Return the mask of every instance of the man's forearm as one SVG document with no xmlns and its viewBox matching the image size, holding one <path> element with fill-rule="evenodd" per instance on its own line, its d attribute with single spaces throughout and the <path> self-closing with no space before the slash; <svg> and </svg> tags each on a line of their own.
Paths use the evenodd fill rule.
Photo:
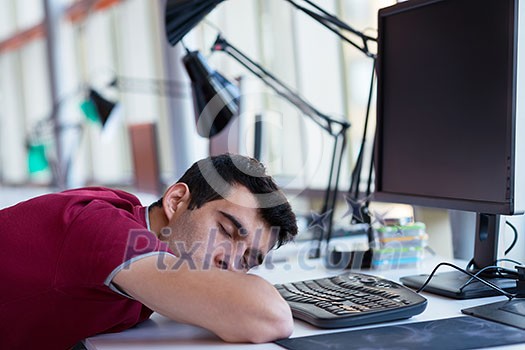
<svg viewBox="0 0 525 350">
<path fill-rule="evenodd" d="M 130 269 L 119 272 L 113 281 L 136 299 L 155 311 L 177 321 L 197 325 L 210 330 L 226 341 L 235 342 L 266 342 L 288 337 L 293 329 L 293 321 L 290 308 L 271 284 L 257 276 L 216 269 L 208 270 L 192 270 L 185 265 L 172 269 L 177 263 L 177 259 L 173 257 L 166 258 L 164 268 L 159 270 L 156 259 L 152 257 L 133 262 Z"/>
</svg>

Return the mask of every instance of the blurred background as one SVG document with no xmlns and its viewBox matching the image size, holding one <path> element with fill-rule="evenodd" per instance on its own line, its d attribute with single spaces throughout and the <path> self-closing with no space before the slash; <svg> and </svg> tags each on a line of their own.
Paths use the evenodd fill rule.
<svg viewBox="0 0 525 350">
<path fill-rule="evenodd" d="M 126 189 L 138 195 L 146 205 L 153 201 L 195 161 L 211 154 L 227 152 L 257 155 L 289 195 L 295 210 L 308 219 L 312 210 L 318 211 L 329 174 L 333 139 L 288 102 L 274 93 L 236 62 L 223 54 L 210 52 L 210 48 L 219 32 L 238 48 L 265 67 L 324 113 L 349 122 L 348 139 L 341 170 L 340 189 L 343 194 L 349 188 L 351 175 L 362 140 L 373 61 L 282 0 L 228 0 L 221 4 L 184 38 L 184 45 L 191 50 L 200 50 L 211 66 L 242 87 L 242 114 L 220 134 L 211 139 L 200 137 L 196 130 L 190 82 L 182 63 L 185 50 L 181 44 L 171 47 L 165 37 L 164 0 L 0 0 L 0 208 L 42 193 L 83 186 L 105 186 Z M 378 9 L 395 4 L 396 0 L 316 0 L 318 4 L 365 34 L 376 37 Z M 432 248 L 446 257 L 453 254 L 449 212 L 441 210 L 414 208 L 419 220 L 426 222 Z M 373 93 L 371 116 L 365 151 L 363 187 L 367 180 L 374 126 L 375 102 Z M 350 225 L 340 219 L 348 208 L 339 196 L 335 217 L 336 225 Z M 256 146 L 257 122 L 262 126 L 262 136 Z"/>
<path fill-rule="evenodd" d="M 348 188 L 351 168 L 360 145 L 373 61 L 282 0 L 226 0 L 183 39 L 189 50 L 200 50 L 210 65 L 231 80 L 242 80 L 243 108 L 241 118 L 214 139 L 201 138 L 196 132 L 190 82 L 181 61 L 185 52 L 180 44 L 173 47 L 167 43 L 164 25 L 165 1 L 137 0 L 0 0 L 0 161 L 0 186 L 5 187 L 23 187 L 59 189 L 93 185 L 129 188 L 159 196 L 166 186 L 177 180 L 193 162 L 207 155 L 226 151 L 254 155 L 254 124 L 248 120 L 257 116 L 265 130 L 259 157 L 283 186 L 294 193 L 308 191 L 314 195 L 325 188 L 331 161 L 332 139 L 292 105 L 272 92 L 238 63 L 223 54 L 211 54 L 210 48 L 219 32 L 250 57 L 259 62 L 325 114 L 351 122 L 341 175 L 341 189 Z M 341 1 L 322 1 L 322 7 L 375 38 L 377 10 L 396 1 L 345 0 Z M 103 101 L 116 105 L 100 120 L 89 113 L 89 97 L 93 89 Z"/>
<path fill-rule="evenodd" d="M 0 0 L 0 181 L 4 186 L 49 185 L 72 187 L 94 184 L 116 186 L 133 184 L 136 174 L 130 129 L 136 124 L 154 123 L 160 180 L 164 185 L 175 181 L 189 165 L 209 153 L 209 140 L 199 137 L 195 131 L 190 83 L 181 61 L 183 50 L 179 45 L 172 47 L 167 43 L 164 26 L 164 1 L 136 0 L 109 1 L 79 0 Z M 220 5 L 184 39 L 185 46 L 202 51 L 212 66 L 231 79 L 246 78 L 249 89 L 244 114 L 263 114 L 272 137 L 265 139 L 265 162 L 274 175 L 284 178 L 296 178 L 297 187 L 323 188 L 329 167 L 330 139 L 292 106 L 267 90 L 239 64 L 221 54 L 210 55 L 209 49 L 220 30 L 231 42 L 262 64 L 325 113 L 351 121 L 349 150 L 342 176 L 343 186 L 348 186 L 349 170 L 355 148 L 359 145 L 372 65 L 370 60 L 282 0 L 229 0 Z M 375 36 L 377 10 L 396 1 L 352 0 L 348 1 L 323 1 L 322 6 L 370 35 Z M 104 127 L 86 116 L 82 109 L 90 88 L 120 107 Z M 238 144 L 229 146 L 251 153 L 247 137 L 251 130 L 240 130 Z M 58 179 L 53 175 L 58 141 L 63 173 Z M 53 114 L 58 114 L 58 127 L 49 121 Z M 46 31 L 46 15 L 53 27 Z"/>
</svg>

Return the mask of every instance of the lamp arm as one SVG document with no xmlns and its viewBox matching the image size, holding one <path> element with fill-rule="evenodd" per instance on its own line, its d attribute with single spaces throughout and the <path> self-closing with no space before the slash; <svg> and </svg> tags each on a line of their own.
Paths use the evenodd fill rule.
<svg viewBox="0 0 525 350">
<path fill-rule="evenodd" d="M 303 12 L 328 29 L 345 41 L 359 50 L 368 57 L 372 58 L 376 58 L 376 55 L 369 51 L 368 44 L 369 41 L 377 41 L 377 39 L 369 36 L 353 28 L 333 15 L 323 9 L 309 0 L 302 0 L 311 6 L 321 14 L 315 12 L 305 7 L 300 5 L 293 0 L 285 0 L 297 9 Z M 348 31 L 357 36 L 362 40 L 362 45 L 357 44 L 352 40 L 339 31 L 336 27 Z"/>
<path fill-rule="evenodd" d="M 154 94 L 159 96 L 161 95 L 179 98 L 184 98 L 188 96 L 189 84 L 181 81 L 170 80 L 149 78 L 136 78 L 121 76 L 115 76 L 108 86 L 115 87 L 122 91 L 129 92 Z"/>
<path fill-rule="evenodd" d="M 348 122 L 334 119 L 319 111 L 268 71 L 245 55 L 219 35 L 212 47 L 212 51 L 221 51 L 226 53 L 242 65 L 252 73 L 258 77 L 278 94 L 294 105 L 310 118 L 318 125 L 330 134 L 334 139 L 334 145 L 328 179 L 328 184 L 325 191 L 324 201 L 322 212 L 328 214 L 328 227 L 326 228 L 327 242 L 330 238 L 333 227 L 333 214 L 339 188 L 339 182 L 341 166 L 346 143 L 346 132 L 350 125 Z M 318 240 L 319 244 L 313 251 L 311 257 L 316 258 L 320 257 L 321 244 L 325 237 L 325 229 L 317 230 Z M 334 128 L 335 124 L 339 128 Z"/>
<path fill-rule="evenodd" d="M 356 30 L 352 27 L 346 23 L 342 21 L 335 16 L 329 13 L 316 4 L 309 0 L 302 0 L 320 12 L 326 17 L 324 18 L 337 26 L 341 28 L 349 31 L 361 37 L 367 37 L 368 39 L 375 40 L 374 38 L 368 37 L 362 33 Z M 291 0 L 285 0 L 291 3 L 297 8 L 301 10 L 306 9 L 298 5 Z"/>
<path fill-rule="evenodd" d="M 287 100 L 294 105 L 317 124 L 332 136 L 336 136 L 339 132 L 334 130 L 334 125 L 338 126 L 340 130 L 345 130 L 351 126 L 348 122 L 335 119 L 321 112 L 292 90 L 285 84 L 272 74 L 240 51 L 221 36 L 219 35 L 212 47 L 212 51 L 221 51 L 226 53 L 259 78 L 279 95 Z"/>
</svg>

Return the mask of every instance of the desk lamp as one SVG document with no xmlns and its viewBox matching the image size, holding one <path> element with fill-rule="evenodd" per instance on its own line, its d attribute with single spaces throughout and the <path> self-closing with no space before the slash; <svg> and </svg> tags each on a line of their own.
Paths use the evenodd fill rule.
<svg viewBox="0 0 525 350">
<path fill-rule="evenodd" d="M 225 0 L 169 0 L 166 2 L 165 17 L 165 27 L 168 40 L 172 46 L 176 44 L 194 27 L 219 4 Z M 356 30 L 349 25 L 323 9 L 309 0 L 302 0 L 307 6 L 300 5 L 298 1 L 294 0 L 285 0 L 298 10 L 306 14 L 329 30 L 360 51 L 368 57 L 375 59 L 376 55 L 370 52 L 368 45 L 370 41 L 377 41 L 377 39 L 366 35 L 361 32 Z M 356 43 L 346 35 L 343 31 L 347 31 L 358 37 L 362 43 Z"/>
<path fill-rule="evenodd" d="M 26 143 L 28 154 L 28 169 L 30 174 L 45 170 L 51 166 L 51 169 L 55 182 L 59 175 L 55 172 L 63 171 L 62 177 L 67 181 L 73 159 L 73 155 L 69 156 L 63 169 L 59 168 L 57 159 L 49 158 L 47 150 L 52 138 L 47 135 L 53 135 L 54 122 L 51 116 L 38 121 L 32 129 L 27 137 Z M 103 129 L 106 123 L 115 112 L 117 104 L 104 98 L 101 94 L 91 87 L 81 86 L 76 90 L 61 98 L 56 106 L 60 107 L 67 101 L 76 96 L 81 92 L 86 92 L 86 100 L 79 106 L 87 119 L 101 124 Z M 83 131 L 83 125 L 80 123 L 62 123 L 56 126 L 60 132 L 71 129 Z"/>
<path fill-rule="evenodd" d="M 216 71 L 212 70 L 208 65 L 204 58 L 198 51 L 188 52 L 183 61 L 192 83 L 192 88 L 195 111 L 195 118 L 198 132 L 200 136 L 210 138 L 219 133 L 235 116 L 239 114 L 239 103 L 240 93 L 237 87 Z"/>
<path fill-rule="evenodd" d="M 88 119 L 93 121 L 97 121 L 101 123 L 103 128 L 115 110 L 117 103 L 106 99 L 102 95 L 92 88 L 89 88 L 88 97 L 85 102 L 81 104 L 81 108 L 84 113 Z"/>
<path fill-rule="evenodd" d="M 212 47 L 212 51 L 223 51 L 233 58 L 255 75 L 278 94 L 294 105 L 334 138 L 334 150 L 332 156 L 328 184 L 326 189 L 322 212 L 328 216 L 328 221 L 326 229 L 326 241 L 330 240 L 333 224 L 333 211 L 337 197 L 341 161 L 346 142 L 346 131 L 350 126 L 347 122 L 336 120 L 322 113 L 315 108 L 260 65 L 249 58 L 219 35 L 216 41 Z M 195 26 L 223 0 L 167 0 L 165 14 L 167 39 L 174 46 Z M 309 0 L 302 0 L 308 7 L 300 5 L 296 0 L 285 0 L 297 9 L 303 12 L 337 35 L 343 40 L 359 50 L 368 57 L 376 60 L 376 55 L 370 52 L 368 45 L 369 41 L 376 41 L 376 39 L 363 34 L 324 10 Z M 356 165 L 352 173 L 352 189 L 356 188 L 355 180 L 359 180 L 359 176 L 355 175 L 361 173 L 364 144 L 363 140 Z M 198 65 L 197 59 L 198 53 L 188 51 L 188 55 L 184 58 L 187 69 L 191 72 L 191 65 Z M 319 244 L 313 253 L 313 257 L 319 257 L 321 244 L 324 239 L 324 230 L 318 234 Z M 353 42 L 343 31 L 350 32 L 361 40 L 360 44 Z M 194 80 L 194 87 L 207 81 L 203 75 L 204 80 Z M 196 105 L 196 113 L 199 114 L 203 109 Z M 209 125 L 214 123 L 213 119 L 203 123 Z M 369 101 L 371 101 L 373 79 L 372 75 L 372 81 Z M 217 91 L 227 89 L 223 87 Z M 361 212 L 358 217 L 363 217 Z"/>
</svg>

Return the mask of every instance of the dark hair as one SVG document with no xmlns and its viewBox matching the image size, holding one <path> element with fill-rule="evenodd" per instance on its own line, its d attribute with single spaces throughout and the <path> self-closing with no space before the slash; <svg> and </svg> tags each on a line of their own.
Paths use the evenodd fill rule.
<svg viewBox="0 0 525 350">
<path fill-rule="evenodd" d="M 190 191 L 190 201 L 188 206 L 190 210 L 202 207 L 206 203 L 225 198 L 230 192 L 233 185 L 240 185 L 245 187 L 256 197 L 259 207 L 258 209 L 263 220 L 267 224 L 274 230 L 278 230 L 277 239 L 277 247 L 291 241 L 297 233 L 297 227 L 296 218 L 284 194 L 278 187 L 272 178 L 267 174 L 264 165 L 255 159 L 249 157 L 233 154 L 223 154 L 223 155 L 208 157 L 193 164 L 178 181 L 186 184 Z M 152 205 L 155 206 L 162 206 L 162 198 Z"/>
</svg>

